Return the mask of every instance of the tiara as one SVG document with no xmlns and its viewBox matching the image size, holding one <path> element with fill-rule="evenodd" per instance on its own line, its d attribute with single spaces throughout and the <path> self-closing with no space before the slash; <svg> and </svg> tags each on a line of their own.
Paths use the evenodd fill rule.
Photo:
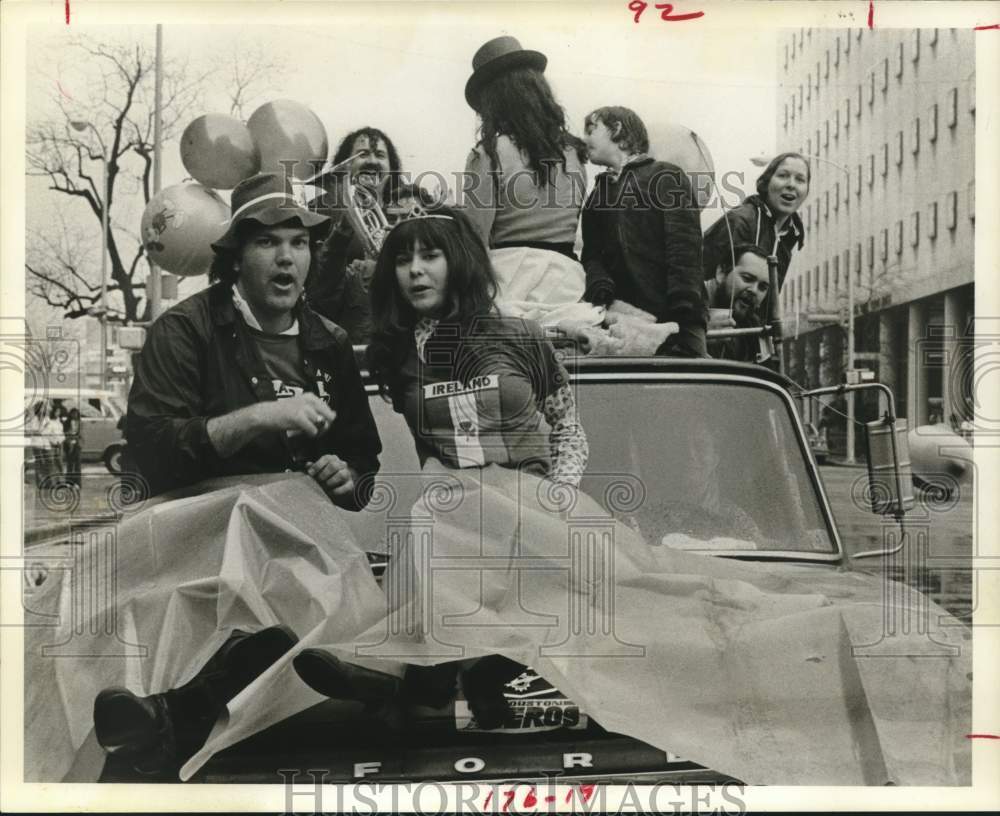
<svg viewBox="0 0 1000 816">
<path fill-rule="evenodd" d="M 421 219 L 439 219 L 453 221 L 455 220 L 451 215 L 430 213 L 422 204 L 417 203 L 401 214 L 400 214 L 397 221 L 390 227 L 390 231 L 403 222 Z"/>
</svg>

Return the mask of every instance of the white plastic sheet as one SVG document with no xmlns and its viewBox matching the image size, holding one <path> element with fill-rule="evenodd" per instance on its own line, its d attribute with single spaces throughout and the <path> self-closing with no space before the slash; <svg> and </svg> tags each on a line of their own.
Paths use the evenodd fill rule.
<svg viewBox="0 0 1000 816">
<path fill-rule="evenodd" d="M 189 678 L 234 628 L 254 629 L 282 621 L 303 637 L 299 646 L 232 701 L 204 748 L 181 769 L 187 779 L 214 753 L 320 700 L 296 676 L 290 660 L 299 648 L 324 645 L 344 658 L 396 673 L 405 662 L 425 663 L 498 652 L 534 667 L 609 730 L 619 731 L 754 784 L 967 784 L 970 696 L 968 631 L 920 595 L 895 584 L 890 592 L 874 577 L 822 567 L 735 562 L 648 545 L 586 496 L 501 467 L 449 472 L 431 463 L 424 475 L 432 487 L 417 504 L 385 581 L 386 594 L 374 584 L 342 514 L 304 477 L 165 504 L 144 512 L 121 527 L 118 619 L 133 641 L 151 646 L 147 660 L 74 658 L 62 664 L 29 653 L 40 641 L 29 641 L 28 683 L 28 768 L 44 768 L 38 779 L 59 779 L 87 734 L 93 697 L 104 685 L 123 684 L 142 694 L 162 690 Z M 884 621 L 917 610 L 931 629 L 886 638 Z M 99 654 L 109 639 L 98 635 L 91 641 Z M 57 588 L 65 609 L 68 584 Z"/>
</svg>

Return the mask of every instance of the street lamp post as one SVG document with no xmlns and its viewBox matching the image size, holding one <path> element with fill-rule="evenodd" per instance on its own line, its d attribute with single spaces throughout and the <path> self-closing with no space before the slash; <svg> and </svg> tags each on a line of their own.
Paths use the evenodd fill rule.
<svg viewBox="0 0 1000 816">
<path fill-rule="evenodd" d="M 848 315 L 847 320 L 847 370 L 854 370 L 855 359 L 854 338 L 854 270 L 850 268 L 851 248 L 851 216 L 847 214 L 847 245 L 848 249 L 847 284 Z M 855 408 L 854 393 L 849 390 L 846 394 L 847 407 L 846 442 L 847 448 L 845 462 L 849 464 L 855 464 Z M 847 193 L 850 194 L 850 171 L 839 163 L 819 156 L 802 154 L 807 160 L 823 162 L 839 170 L 844 173 Z M 762 157 L 754 157 L 749 160 L 756 166 L 765 167 L 771 160 Z"/>
<path fill-rule="evenodd" d="M 89 128 L 93 131 L 101 148 L 103 200 L 101 204 L 102 208 L 101 286 L 100 291 L 100 381 L 102 390 L 107 387 L 107 334 L 106 330 L 107 312 L 107 271 L 108 249 L 108 161 L 107 152 L 102 137 L 96 127 L 90 121 L 75 120 L 70 122 L 71 126 L 78 132 L 83 132 Z"/>
</svg>

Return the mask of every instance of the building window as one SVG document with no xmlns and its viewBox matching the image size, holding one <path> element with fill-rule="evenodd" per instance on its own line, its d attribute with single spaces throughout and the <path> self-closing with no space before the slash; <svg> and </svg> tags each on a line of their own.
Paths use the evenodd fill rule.
<svg viewBox="0 0 1000 816">
<path fill-rule="evenodd" d="M 786 44 L 784 47 L 784 69 L 787 73 L 789 62 L 789 46 Z"/>
<path fill-rule="evenodd" d="M 862 110 L 863 96 L 863 87 L 861 83 L 857 84 L 856 94 L 855 109 L 854 114 L 856 118 L 860 119 Z"/>
<path fill-rule="evenodd" d="M 904 226 L 902 220 L 897 220 L 895 227 L 895 239 L 894 244 L 895 254 L 898 256 L 902 254 L 904 241 Z"/>
<path fill-rule="evenodd" d="M 805 286 L 805 292 L 806 308 L 808 309 L 810 302 L 812 273 L 810 269 L 806 271 Z"/>
<path fill-rule="evenodd" d="M 811 73 L 807 75 L 807 81 L 805 86 L 806 100 L 807 102 L 811 100 L 812 82 L 812 77 Z"/>
<path fill-rule="evenodd" d="M 823 78 L 828 80 L 830 71 L 831 57 L 829 49 L 827 49 L 825 53 L 825 60 Z"/>
<path fill-rule="evenodd" d="M 805 152 L 807 156 L 813 154 L 811 137 L 807 138 L 806 148 Z"/>
<path fill-rule="evenodd" d="M 875 97 L 876 78 L 874 70 L 869 73 L 868 82 L 868 103 L 869 107 L 873 106 Z"/>
<path fill-rule="evenodd" d="M 976 103 L 975 74 L 973 73 L 967 81 L 968 96 L 969 100 L 968 107 L 970 114 L 975 115 Z"/>
<path fill-rule="evenodd" d="M 872 187 L 874 183 L 875 173 L 875 158 L 874 154 L 869 154 L 868 159 L 868 186 Z"/>
<path fill-rule="evenodd" d="M 975 179 L 967 184 L 967 207 L 969 215 L 969 219 L 974 222 L 975 220 Z"/>
<path fill-rule="evenodd" d="M 824 261 L 823 266 L 823 297 L 824 301 L 829 297 L 829 261 Z"/>
<path fill-rule="evenodd" d="M 790 107 L 789 114 L 789 121 L 794 123 L 796 111 L 795 106 L 795 97 L 794 92 L 791 97 L 790 105 L 786 107 Z"/>
<path fill-rule="evenodd" d="M 882 228 L 880 235 L 880 260 L 885 263 L 888 260 L 889 242 L 888 228 Z"/>
<path fill-rule="evenodd" d="M 931 105 L 928 111 L 927 128 L 929 142 L 934 143 L 938 137 L 938 104 L 936 103 Z"/>
<path fill-rule="evenodd" d="M 840 124 L 841 112 L 839 108 L 834 112 L 833 129 L 833 135 L 835 140 L 839 139 Z"/>
<path fill-rule="evenodd" d="M 881 174 L 883 177 L 887 176 L 889 163 L 889 148 L 888 143 L 883 143 L 881 154 Z"/>
<path fill-rule="evenodd" d="M 887 92 L 889 85 L 889 59 L 885 58 L 882 65 L 880 89 L 883 93 Z"/>
<path fill-rule="evenodd" d="M 829 216 L 830 208 L 830 192 L 828 189 L 824 194 L 824 201 L 823 214 L 824 220 L 828 220 Z"/>
<path fill-rule="evenodd" d="M 946 123 L 949 128 L 955 127 L 957 123 L 958 101 L 958 88 L 953 88 L 948 93 L 948 98 L 946 104 Z"/>
<path fill-rule="evenodd" d="M 787 102 L 783 107 L 783 130 L 787 131 L 789 122 L 788 107 Z"/>
<path fill-rule="evenodd" d="M 928 41 L 928 45 L 932 46 L 936 46 L 938 39 L 938 28 L 933 28 L 929 30 Z"/>
<path fill-rule="evenodd" d="M 833 289 L 835 294 L 839 287 L 840 256 L 839 254 L 834 256 L 833 263 Z"/>
<path fill-rule="evenodd" d="M 834 186 L 833 202 L 833 206 L 834 212 L 839 212 L 840 196 L 840 182 L 836 182 Z"/>
<path fill-rule="evenodd" d="M 857 163 L 856 172 L 855 195 L 860 198 L 863 184 L 863 176 L 862 163 Z"/>
<path fill-rule="evenodd" d="M 858 28 L 855 33 L 856 33 L 856 38 L 858 42 L 860 42 L 862 38 L 863 30 L 862 28 Z"/>
<path fill-rule="evenodd" d="M 911 134 L 910 145 L 911 153 L 916 154 L 919 152 L 920 146 L 920 120 L 918 116 L 911 122 Z"/>
<path fill-rule="evenodd" d="M 896 143 L 896 153 L 895 162 L 897 166 L 901 166 L 903 161 L 904 149 L 904 134 L 902 130 L 897 132 Z"/>
<path fill-rule="evenodd" d="M 875 253 L 875 236 L 871 234 L 868 238 L 867 266 L 870 270 L 874 267 Z"/>
<path fill-rule="evenodd" d="M 849 30 L 844 37 L 844 54 L 846 55 L 850 53 L 851 45 L 851 38 Z M 839 34 L 838 36 L 838 42 L 839 40 Z"/>
<path fill-rule="evenodd" d="M 803 86 L 800 84 L 798 88 L 798 110 L 801 114 L 803 105 Z"/>
<path fill-rule="evenodd" d="M 851 103 L 850 96 L 844 99 L 843 120 L 843 127 L 846 132 L 849 128 L 850 124 L 850 117 Z"/>
<path fill-rule="evenodd" d="M 815 90 L 818 97 L 820 89 L 820 75 L 821 65 L 820 61 L 816 61 L 815 82 Z"/>
<path fill-rule="evenodd" d="M 846 208 L 848 207 L 850 198 L 850 176 L 849 172 L 845 174 L 844 185 L 844 193 L 843 202 Z"/>
<path fill-rule="evenodd" d="M 798 40 L 798 46 L 800 51 L 802 51 L 804 44 L 803 32 L 804 31 L 800 30 Z"/>
<path fill-rule="evenodd" d="M 929 204 L 927 215 L 927 234 L 930 240 L 934 240 L 937 234 L 938 214 L 938 204 L 936 201 Z"/>
<path fill-rule="evenodd" d="M 862 245 L 860 241 L 855 246 L 855 253 L 853 266 L 847 270 L 847 274 L 853 273 L 855 281 L 860 283 L 860 279 L 862 264 Z"/>
<path fill-rule="evenodd" d="M 947 195 L 946 212 L 946 222 L 948 230 L 954 230 L 957 226 L 957 201 L 958 199 L 957 192 L 952 192 Z"/>
<path fill-rule="evenodd" d="M 815 268 L 814 283 L 814 290 L 816 298 L 817 303 L 818 303 L 820 291 L 820 268 L 818 264 Z"/>
<path fill-rule="evenodd" d="M 841 40 L 839 35 L 838 35 L 835 42 L 834 61 L 834 67 L 839 67 L 841 56 Z"/>
<path fill-rule="evenodd" d="M 829 145 L 830 135 L 830 124 L 829 120 L 824 120 L 823 137 L 823 145 L 824 149 L 828 149 Z"/>
<path fill-rule="evenodd" d="M 917 247 L 919 244 L 920 232 L 920 213 L 918 211 L 911 214 L 910 221 L 910 243 L 912 247 Z"/>
<path fill-rule="evenodd" d="M 902 78 L 904 70 L 905 59 L 904 46 L 903 42 L 899 42 L 897 46 L 895 76 L 900 79 Z"/>
<path fill-rule="evenodd" d="M 820 150 L 820 130 L 818 127 L 815 132 L 815 142 L 816 154 L 818 154 Z"/>
</svg>

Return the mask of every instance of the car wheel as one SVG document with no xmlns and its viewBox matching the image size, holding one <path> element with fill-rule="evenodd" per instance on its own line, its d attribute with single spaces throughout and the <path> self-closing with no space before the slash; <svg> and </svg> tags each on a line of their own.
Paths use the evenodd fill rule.
<svg viewBox="0 0 1000 816">
<path fill-rule="evenodd" d="M 113 474 L 118 475 L 123 474 L 123 463 L 124 445 L 115 444 L 108 447 L 103 454 L 103 461 L 108 471 Z"/>
</svg>

